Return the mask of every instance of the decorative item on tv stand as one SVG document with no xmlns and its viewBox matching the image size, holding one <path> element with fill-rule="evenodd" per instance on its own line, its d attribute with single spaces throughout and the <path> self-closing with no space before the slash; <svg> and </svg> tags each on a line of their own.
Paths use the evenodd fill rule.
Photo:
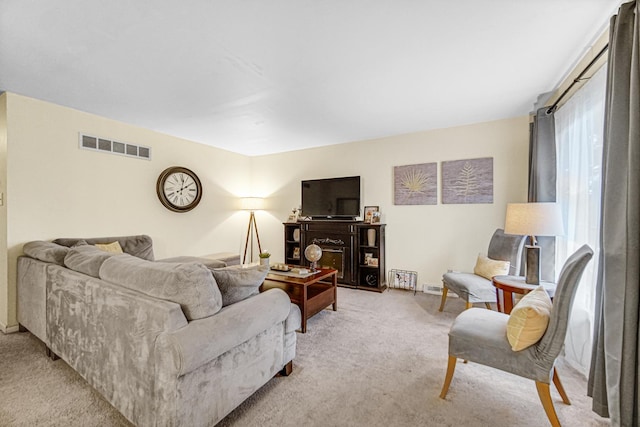
<svg viewBox="0 0 640 427">
<path fill-rule="evenodd" d="M 299 217 L 299 212 L 298 214 L 299 209 L 297 208 L 292 208 L 292 213 L 290 214 L 289 215 L 286 222 L 289 223 L 295 223 L 297 222 Z"/>
<path fill-rule="evenodd" d="M 376 246 L 376 229 L 372 228 L 367 230 L 367 241 L 369 246 Z"/>
<path fill-rule="evenodd" d="M 306 259 L 311 263 L 311 271 L 317 271 L 317 261 L 319 261 L 322 256 L 322 250 L 319 246 L 315 244 L 311 244 L 305 248 L 304 254 Z"/>
</svg>

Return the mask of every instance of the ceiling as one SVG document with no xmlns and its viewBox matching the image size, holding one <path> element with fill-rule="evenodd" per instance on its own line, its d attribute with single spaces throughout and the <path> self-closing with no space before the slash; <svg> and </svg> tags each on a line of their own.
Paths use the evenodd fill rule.
<svg viewBox="0 0 640 427">
<path fill-rule="evenodd" d="M 40 99 L 205 144 L 248 155 L 261 155 L 520 116 L 529 113 L 538 94 L 554 89 L 608 23 L 621 0 L 256 0 L 135 0 L 0 0 L 0 90 Z"/>
</svg>

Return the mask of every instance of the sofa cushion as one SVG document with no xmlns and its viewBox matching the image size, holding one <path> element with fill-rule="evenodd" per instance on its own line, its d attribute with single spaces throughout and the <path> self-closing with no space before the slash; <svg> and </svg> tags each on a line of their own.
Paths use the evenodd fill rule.
<svg viewBox="0 0 640 427">
<path fill-rule="evenodd" d="M 222 305 L 223 307 L 240 301 L 259 293 L 259 286 L 263 283 L 268 272 L 268 266 L 257 265 L 246 268 L 235 266 L 213 269 L 211 270 L 222 295 Z"/>
<path fill-rule="evenodd" d="M 68 248 L 51 242 L 41 241 L 34 241 L 26 243 L 23 247 L 24 254 L 32 258 L 45 262 L 54 263 L 58 265 L 64 265 L 64 260 L 69 250 Z"/>
<path fill-rule="evenodd" d="M 552 307 L 552 303 L 542 284 L 532 291 L 525 295 L 516 305 L 511 312 L 507 324 L 507 337 L 513 351 L 520 351 L 538 342 L 545 332 L 549 322 L 550 314 Z"/>
<path fill-rule="evenodd" d="M 85 240 L 89 245 L 102 244 L 106 244 L 118 241 L 124 253 L 125 253 L 144 259 L 154 261 L 153 244 L 151 237 L 147 235 L 137 235 L 135 236 L 107 237 L 82 239 L 78 238 L 60 238 L 53 241 L 55 243 L 69 247 L 73 246 L 81 240 Z"/>
<path fill-rule="evenodd" d="M 198 263 L 175 263 L 153 262 L 134 257 L 121 255 L 113 257 L 104 262 L 99 273 L 101 279 L 114 283 L 150 296 L 174 302 L 179 304 L 188 320 L 201 319 L 212 315 L 219 311 L 222 305 L 222 297 L 209 269 Z"/>
<path fill-rule="evenodd" d="M 64 259 L 64 265 L 70 269 L 91 276 L 95 278 L 99 278 L 99 271 L 104 261 L 118 254 L 106 252 L 91 245 L 78 245 L 69 249 L 68 253 Z"/>
<path fill-rule="evenodd" d="M 495 260 L 487 257 L 479 253 L 476 264 L 474 268 L 474 274 L 478 275 L 490 280 L 495 276 L 502 275 L 509 275 L 510 261 Z"/>
<path fill-rule="evenodd" d="M 114 242 L 106 244 L 104 244 L 96 243 L 94 246 L 104 251 L 112 253 L 121 254 L 123 253 L 122 247 L 120 245 L 118 241 L 114 241 Z"/>
</svg>

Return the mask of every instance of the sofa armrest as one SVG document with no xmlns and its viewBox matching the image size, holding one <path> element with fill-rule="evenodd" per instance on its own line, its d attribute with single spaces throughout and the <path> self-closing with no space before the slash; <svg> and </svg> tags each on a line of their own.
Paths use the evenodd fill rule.
<svg viewBox="0 0 640 427">
<path fill-rule="evenodd" d="M 284 322 L 290 314 L 290 300 L 287 294 L 279 289 L 272 289 L 226 307 L 214 315 L 207 318 L 192 321 L 185 327 L 178 330 L 161 334 L 158 339 L 163 342 L 159 344 L 168 350 L 167 354 L 172 354 L 177 375 L 180 376 L 192 371 L 271 327 L 279 322 Z"/>
</svg>

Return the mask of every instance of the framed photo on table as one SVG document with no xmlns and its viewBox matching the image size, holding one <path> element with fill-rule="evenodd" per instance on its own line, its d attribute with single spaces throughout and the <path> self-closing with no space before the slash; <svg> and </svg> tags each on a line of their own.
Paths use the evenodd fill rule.
<svg viewBox="0 0 640 427">
<path fill-rule="evenodd" d="M 373 257 L 373 253 L 365 253 L 364 255 L 364 259 L 363 264 L 365 265 L 369 265 L 369 260 Z"/>
<path fill-rule="evenodd" d="M 286 221 L 288 223 L 295 223 L 297 222 L 299 217 L 298 211 L 295 207 L 293 210 L 292 208 L 292 213 L 288 215 L 288 217 Z"/>
<path fill-rule="evenodd" d="M 380 212 L 377 211 L 372 213 L 371 224 L 381 223 L 381 216 Z"/>
<path fill-rule="evenodd" d="M 379 213 L 379 206 L 365 206 L 364 209 L 364 223 L 372 223 L 374 217 L 374 213 Z"/>
</svg>

